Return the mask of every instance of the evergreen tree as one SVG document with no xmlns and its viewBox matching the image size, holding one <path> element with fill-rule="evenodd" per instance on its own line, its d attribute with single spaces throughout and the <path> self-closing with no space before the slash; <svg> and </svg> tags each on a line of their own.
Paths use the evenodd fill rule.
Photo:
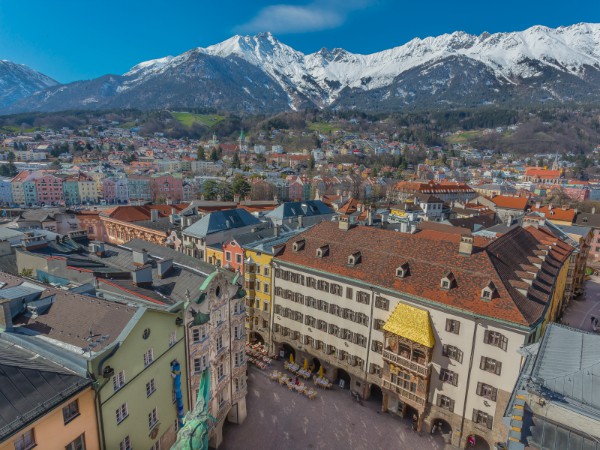
<svg viewBox="0 0 600 450">
<path fill-rule="evenodd" d="M 200 161 L 205 161 L 206 157 L 205 152 L 205 150 L 203 146 L 199 145 L 197 151 L 197 159 Z"/>
<path fill-rule="evenodd" d="M 220 159 L 219 158 L 216 148 L 213 148 L 211 152 L 210 159 L 211 161 L 216 162 Z"/>
<path fill-rule="evenodd" d="M 235 151 L 232 162 L 232 167 L 238 169 L 241 167 L 240 159 L 237 151 L 236 153 Z"/>
</svg>

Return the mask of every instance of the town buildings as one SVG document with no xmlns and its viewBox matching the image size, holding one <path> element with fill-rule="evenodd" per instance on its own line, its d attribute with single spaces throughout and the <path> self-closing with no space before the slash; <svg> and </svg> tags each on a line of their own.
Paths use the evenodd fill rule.
<svg viewBox="0 0 600 450">
<path fill-rule="evenodd" d="M 274 260 L 272 332 L 274 344 L 301 361 L 304 357 L 315 370 L 322 366 L 330 379 L 344 380 L 344 385 L 365 395 L 381 395 L 383 410 L 417 417 L 419 431 L 439 422 L 452 430 L 452 444 L 463 447 L 471 434 L 492 445 L 507 434 L 501 420 L 520 369 L 519 348 L 540 338 L 547 323 L 556 319 L 562 306 L 571 247 L 543 230 L 517 228 L 492 241 L 429 230 L 406 234 L 369 227 L 353 227 L 346 222 L 332 223 L 324 222 L 290 240 Z"/>
</svg>

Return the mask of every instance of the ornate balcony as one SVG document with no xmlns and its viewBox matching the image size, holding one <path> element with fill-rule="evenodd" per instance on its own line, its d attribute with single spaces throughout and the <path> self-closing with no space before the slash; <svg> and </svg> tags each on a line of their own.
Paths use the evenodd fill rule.
<svg viewBox="0 0 600 450">
<path fill-rule="evenodd" d="M 387 361 L 397 365 L 401 367 L 412 371 L 424 377 L 428 377 L 430 373 L 430 368 L 427 366 L 410 360 L 400 355 L 395 354 L 389 350 L 383 350 L 383 359 Z"/>
<path fill-rule="evenodd" d="M 426 398 L 419 396 L 417 393 L 409 391 L 401 386 L 394 383 L 386 379 L 382 380 L 384 388 L 394 392 L 402 398 L 409 400 L 419 405 L 425 405 L 426 401 Z"/>
</svg>

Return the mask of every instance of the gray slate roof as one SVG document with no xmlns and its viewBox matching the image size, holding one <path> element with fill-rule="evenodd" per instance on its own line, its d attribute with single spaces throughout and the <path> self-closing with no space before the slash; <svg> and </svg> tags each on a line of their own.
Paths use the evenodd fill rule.
<svg viewBox="0 0 600 450">
<path fill-rule="evenodd" d="M 30 424 L 42 415 L 51 410 L 80 390 L 91 384 L 91 380 L 78 376 L 58 365 L 34 353 L 0 339 L 0 442 L 4 440 Z"/>
<path fill-rule="evenodd" d="M 218 211 L 213 212 L 206 215 L 202 219 L 183 230 L 183 234 L 185 234 L 200 238 L 204 238 L 211 234 L 232 229 L 259 224 L 262 223 L 245 209 L 238 208 L 238 209 Z"/>
<path fill-rule="evenodd" d="M 554 324 L 550 324 L 547 328 L 531 375 L 536 379 L 547 389 L 568 399 L 593 408 L 600 414 L 600 335 L 589 333 Z"/>
<path fill-rule="evenodd" d="M 298 217 L 300 216 L 305 217 L 330 214 L 334 214 L 334 211 L 323 202 L 319 200 L 309 200 L 311 201 L 299 202 L 287 202 L 282 204 L 265 216 L 270 219 L 284 219 Z"/>
</svg>

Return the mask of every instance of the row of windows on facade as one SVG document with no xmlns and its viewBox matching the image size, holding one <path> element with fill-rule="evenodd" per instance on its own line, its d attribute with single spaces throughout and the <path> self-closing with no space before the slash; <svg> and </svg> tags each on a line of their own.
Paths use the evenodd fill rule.
<svg viewBox="0 0 600 450">
<path fill-rule="evenodd" d="M 306 325 L 317 328 L 318 330 L 326 332 L 339 338 L 366 348 L 367 338 L 363 335 L 344 328 L 341 328 L 333 324 L 329 324 L 326 322 L 307 315 L 305 316 L 301 313 L 287 308 L 283 308 L 279 305 L 276 305 L 276 314 L 281 314 L 282 316 Z"/>
<path fill-rule="evenodd" d="M 275 295 L 288 300 L 335 315 L 368 326 L 368 316 L 362 313 L 357 313 L 349 308 L 342 308 L 338 305 L 321 300 L 316 299 L 310 296 L 305 296 L 299 293 L 295 293 L 290 290 L 285 290 L 278 286 L 275 290 Z M 378 309 L 389 310 L 389 300 L 382 297 L 376 297 L 375 301 L 375 305 Z M 358 300 L 360 292 L 357 292 L 357 301 L 364 303 L 364 301 Z M 369 297 L 367 297 L 366 304 L 369 304 Z"/>
<path fill-rule="evenodd" d="M 344 290 L 342 286 L 338 284 L 328 282 L 324 280 L 318 280 L 312 277 L 281 269 L 275 269 L 275 277 L 304 286 L 330 293 L 334 295 L 340 296 L 344 295 Z M 356 301 L 366 305 L 370 305 L 371 294 L 364 291 L 356 291 Z M 380 309 L 389 310 L 389 300 L 379 296 L 375 298 L 375 306 Z M 345 293 L 346 299 L 354 299 L 354 292 L 352 288 L 346 286 Z M 277 295 L 282 296 L 281 292 L 285 292 L 282 288 L 278 287 L 275 293 Z"/>
<path fill-rule="evenodd" d="M 274 329 L 275 333 L 281 334 L 283 336 L 288 336 L 293 340 L 298 340 L 305 345 L 311 345 L 314 349 L 322 351 L 328 354 L 335 354 L 337 359 L 345 362 L 352 366 L 356 366 L 361 369 L 363 368 L 364 362 L 360 357 L 349 354 L 346 350 L 338 349 L 332 345 L 323 342 L 306 335 L 303 335 L 298 332 L 282 326 L 275 324 Z"/>
<path fill-rule="evenodd" d="M 262 268 L 262 273 L 265 277 L 270 275 L 270 270 L 269 266 L 265 265 L 264 267 L 260 265 L 252 263 L 248 263 L 245 268 L 245 272 L 249 274 L 254 274 L 261 275 L 261 266 Z"/>
<path fill-rule="evenodd" d="M 492 429 L 493 420 L 493 416 L 481 410 L 473 409 L 472 421 L 475 423 L 485 425 L 488 429 Z M 454 412 L 455 401 L 449 397 L 442 394 L 438 394 L 436 401 L 437 406 L 450 411 L 450 412 Z M 478 395 L 482 395 L 479 391 L 480 390 L 479 385 L 487 386 L 482 383 L 478 383 L 478 390 Z M 483 392 L 484 388 L 482 388 L 481 392 Z M 485 389 L 489 389 L 489 387 L 485 388 Z"/>
<path fill-rule="evenodd" d="M 117 408 L 115 413 L 116 417 L 116 423 L 120 424 L 129 416 L 128 409 L 128 403 L 124 403 L 118 408 Z M 151 430 L 155 427 L 158 422 L 158 416 L 157 409 L 155 406 L 148 415 L 148 422 L 149 430 Z"/>
<path fill-rule="evenodd" d="M 247 290 L 257 291 L 261 291 L 261 282 L 259 281 L 247 281 L 245 282 Z M 270 291 L 270 285 L 266 282 L 262 284 L 262 292 L 266 293 L 267 295 Z"/>
<path fill-rule="evenodd" d="M 28 450 L 32 449 L 37 446 L 36 438 L 34 429 L 33 428 L 18 436 L 14 441 L 14 446 L 15 450 Z M 85 450 L 86 446 L 85 441 L 85 436 L 86 435 L 82 434 L 65 446 L 65 450 Z"/>
</svg>

